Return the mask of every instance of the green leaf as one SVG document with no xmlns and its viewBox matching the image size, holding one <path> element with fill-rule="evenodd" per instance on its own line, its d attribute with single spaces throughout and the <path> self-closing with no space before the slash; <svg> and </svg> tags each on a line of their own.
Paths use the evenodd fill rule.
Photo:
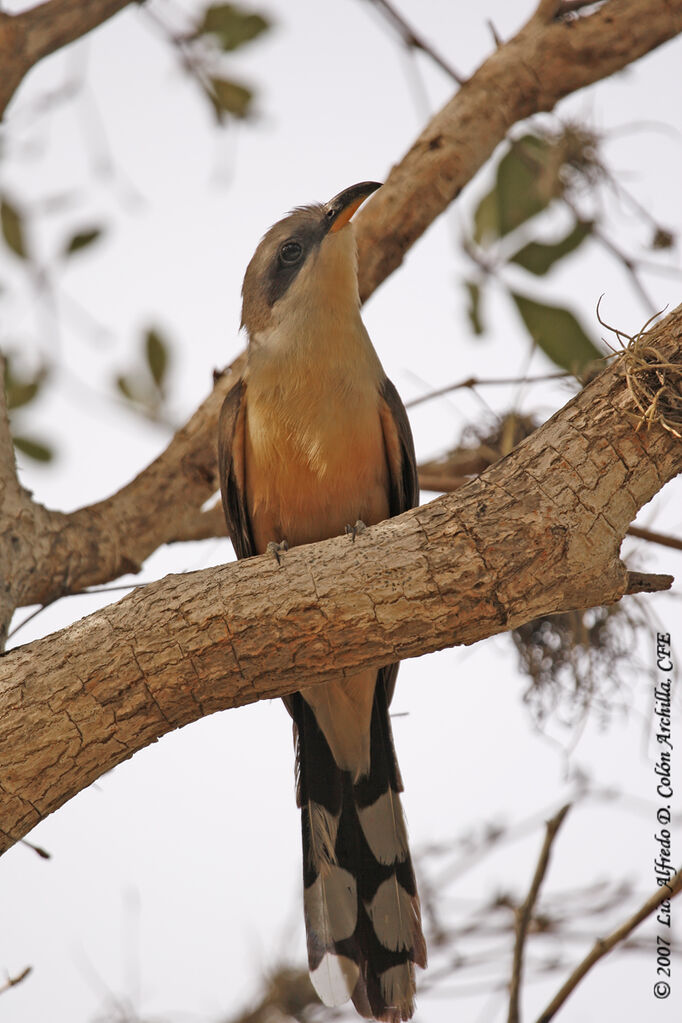
<svg viewBox="0 0 682 1023">
<path fill-rule="evenodd" d="M 593 227 L 592 222 L 584 222 L 578 221 L 570 232 L 558 242 L 550 244 L 531 242 L 519 250 L 510 260 L 537 275 L 545 275 L 556 262 L 576 249 L 591 233 Z"/>
<path fill-rule="evenodd" d="M 210 82 L 210 88 L 208 94 L 214 106 L 218 119 L 222 120 L 223 114 L 228 113 L 239 118 L 245 118 L 249 115 L 251 102 L 253 98 L 252 90 L 232 80 L 211 77 Z"/>
<path fill-rule="evenodd" d="M 13 441 L 16 448 L 27 456 L 36 461 L 46 463 L 52 461 L 54 457 L 54 451 L 51 447 L 44 443 L 31 438 L 20 436 L 14 436 Z"/>
<path fill-rule="evenodd" d="M 123 375 L 120 375 L 115 378 L 115 383 L 118 390 L 126 399 L 132 402 L 136 402 L 139 400 L 136 396 L 134 387 L 131 384 L 130 378 Z"/>
<path fill-rule="evenodd" d="M 603 353 L 594 345 L 570 310 L 537 302 L 525 296 L 512 292 L 511 295 L 527 329 L 536 344 L 558 367 L 576 373 L 581 373 L 590 363 L 603 357 Z"/>
<path fill-rule="evenodd" d="M 499 227 L 497 207 L 497 196 L 496 189 L 492 188 L 479 202 L 474 215 L 474 239 L 478 245 L 485 246 L 499 237 Z"/>
<path fill-rule="evenodd" d="M 23 406 L 29 403 L 36 397 L 47 374 L 46 368 L 42 367 L 32 376 L 18 376 L 14 374 L 11 358 L 8 354 L 5 358 L 5 372 L 4 379 L 8 410 L 12 410 Z"/>
<path fill-rule="evenodd" d="M 465 280 L 464 284 L 468 294 L 468 299 L 467 314 L 473 330 L 478 337 L 484 333 L 484 328 L 480 316 L 480 305 L 481 291 L 480 287 L 477 283 Z"/>
<path fill-rule="evenodd" d="M 4 239 L 9 248 L 18 256 L 23 259 L 28 259 L 24 236 L 23 220 L 16 208 L 3 198 L 0 202 L 0 222 Z"/>
<path fill-rule="evenodd" d="M 67 256 L 79 251 L 89 246 L 100 238 L 103 232 L 101 228 L 96 227 L 89 230 L 75 233 L 64 247 L 63 254 Z"/>
<path fill-rule="evenodd" d="M 498 165 L 496 186 L 498 227 L 499 235 L 503 236 L 546 208 L 551 199 L 561 192 L 558 177 L 554 148 L 549 141 L 532 135 L 527 135 L 516 141 Z"/>
<path fill-rule="evenodd" d="M 39 384 L 36 380 L 31 382 L 16 382 L 8 383 L 6 388 L 7 394 L 7 406 L 8 410 L 19 408 L 31 402 L 37 395 L 39 388 Z"/>
<path fill-rule="evenodd" d="M 151 372 L 153 378 L 158 388 L 161 389 L 168 365 L 168 349 L 166 344 L 159 333 L 152 328 L 146 331 L 145 340 L 145 348 L 147 364 Z"/>
<path fill-rule="evenodd" d="M 210 34 L 216 36 L 222 49 L 226 52 L 231 51 L 254 39 L 269 28 L 269 22 L 259 14 L 246 11 L 231 4 L 217 4 L 207 8 L 202 22 L 196 31 L 196 35 Z"/>
</svg>

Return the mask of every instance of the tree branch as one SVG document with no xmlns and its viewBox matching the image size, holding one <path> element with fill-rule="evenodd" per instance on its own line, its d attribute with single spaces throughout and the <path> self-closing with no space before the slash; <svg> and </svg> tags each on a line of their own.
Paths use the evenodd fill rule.
<svg viewBox="0 0 682 1023">
<path fill-rule="evenodd" d="M 508 1023 L 519 1023 L 519 996 L 521 985 L 523 966 L 523 952 L 529 924 L 549 863 L 552 844 L 570 807 L 568 803 L 552 818 L 546 824 L 545 836 L 535 871 L 527 897 L 516 912 L 515 941 L 512 972 L 510 984 L 510 995 Z"/>
<path fill-rule="evenodd" d="M 469 644 L 549 613 L 612 603 L 626 592 L 630 579 L 618 555 L 621 541 L 638 510 L 682 469 L 682 441 L 655 423 L 639 430 L 620 358 L 510 454 L 460 490 L 366 531 L 351 544 L 345 536 L 288 551 L 280 566 L 268 555 L 217 568 L 159 580 L 55 635 L 9 652 L 0 662 L 0 848 L 7 847 L 84 786 L 166 732 L 214 711 L 284 694 L 363 667 L 377 666 L 456 644 Z M 667 364 L 682 365 L 682 310 L 680 306 L 646 336 Z"/>
<path fill-rule="evenodd" d="M 0 12 L 0 64 L 2 71 L 0 78 L 0 119 L 4 114 L 7 106 L 18 86 L 28 71 L 43 58 L 88 33 L 129 4 L 132 0 L 88 0 L 87 4 L 79 0 L 48 0 L 50 1 L 15 15 Z"/>
<path fill-rule="evenodd" d="M 361 293 L 365 299 L 400 264 L 407 250 L 468 182 L 516 120 L 553 107 L 559 98 L 612 73 L 682 30 L 682 0 L 619 0 L 616 29 L 609 0 L 601 10 L 569 24 L 558 23 L 538 10 L 517 36 L 494 53 L 440 113 L 436 115 L 358 219 Z M 124 573 L 137 570 L 146 557 L 164 542 L 195 536 L 200 508 L 216 489 L 215 441 L 219 409 L 234 377 L 226 375 L 164 452 L 128 486 L 106 500 L 67 515 L 27 502 L 20 519 L 0 524 L 0 565 L 12 563 L 11 596 L 14 606 L 48 603 L 60 596 L 109 581 Z M 31 18 L 39 18 L 41 42 L 29 47 L 35 59 L 67 41 L 67 24 L 75 35 L 86 30 L 85 19 L 102 19 L 124 3 L 98 0 L 84 6 L 72 0 L 53 0 L 49 3 L 18 16 L 0 18 L 0 44 L 21 23 L 28 34 Z M 8 548 L 10 534 L 20 546 Z M 206 530 L 209 521 L 202 517 L 201 529 Z"/>
<path fill-rule="evenodd" d="M 401 264 L 406 252 L 474 176 L 515 123 L 537 112 L 552 110 L 561 98 L 614 73 L 682 31 L 682 0 L 610 0 L 594 12 L 572 21 L 557 21 L 558 0 L 550 0 L 540 5 L 536 12 L 516 36 L 495 51 L 431 121 L 366 209 L 358 212 L 361 294 L 364 299 Z"/>
<path fill-rule="evenodd" d="M 594 965 L 632 932 L 637 926 L 660 906 L 663 901 L 674 898 L 682 889 L 682 872 L 678 872 L 662 887 L 658 888 L 635 914 L 604 939 L 598 939 L 590 952 L 576 968 L 538 1019 L 537 1023 L 549 1023 L 585 975 Z"/>
</svg>

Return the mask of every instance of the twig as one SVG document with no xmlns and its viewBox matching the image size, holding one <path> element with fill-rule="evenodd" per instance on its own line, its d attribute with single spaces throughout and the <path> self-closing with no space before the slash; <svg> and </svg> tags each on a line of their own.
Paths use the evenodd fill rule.
<svg viewBox="0 0 682 1023">
<path fill-rule="evenodd" d="M 629 275 L 644 304 L 651 311 L 655 311 L 656 307 L 655 304 L 646 290 L 639 277 L 637 261 L 626 254 L 614 243 L 595 225 L 592 233 L 594 238 L 618 260 L 619 260 Z"/>
<path fill-rule="evenodd" d="M 438 493 L 449 493 L 458 489 L 471 480 L 465 476 L 441 475 L 434 473 L 427 473 L 419 472 L 419 485 L 421 490 L 432 491 Z"/>
<path fill-rule="evenodd" d="M 481 378 L 469 377 L 457 382 L 429 392 L 405 403 L 407 408 L 411 408 L 425 402 L 444 395 L 454 390 L 465 388 L 472 389 L 483 386 L 530 384 L 556 379 L 575 377 L 573 373 L 566 371 L 562 371 L 529 377 Z"/>
<path fill-rule="evenodd" d="M 682 539 L 670 536 L 646 529 L 634 526 L 630 526 L 627 531 L 628 535 L 642 539 L 674 549 L 678 550 L 682 550 Z"/>
<path fill-rule="evenodd" d="M 625 593 L 629 595 L 640 593 L 646 593 L 666 591 L 670 589 L 674 581 L 674 576 L 663 574 L 647 574 L 636 572 L 628 572 L 627 577 L 628 581 Z"/>
<path fill-rule="evenodd" d="M 547 821 L 545 837 L 536 868 L 527 897 L 516 913 L 516 931 L 510 991 L 508 1023 L 519 1023 L 519 994 L 521 986 L 524 946 L 533 910 L 549 864 L 551 849 L 554 840 L 563 821 L 571 806 L 570 802 L 562 807 L 554 817 Z"/>
<path fill-rule="evenodd" d="M 420 35 L 414 29 L 395 8 L 388 0 L 368 0 L 376 7 L 383 12 L 388 19 L 392 22 L 398 31 L 407 47 L 420 50 L 428 56 L 459 85 L 465 84 L 465 79 Z"/>
<path fill-rule="evenodd" d="M 556 1013 L 589 970 L 602 958 L 633 931 L 639 924 L 658 908 L 663 901 L 674 898 L 682 889 L 682 872 L 677 872 L 666 884 L 656 890 L 640 909 L 605 939 L 598 939 L 590 952 L 575 969 L 538 1019 L 537 1023 L 549 1023 Z"/>
<path fill-rule="evenodd" d="M 4 993 L 14 986 L 16 986 L 29 976 L 33 968 L 32 966 L 27 966 L 17 975 L 13 977 L 8 975 L 6 980 L 0 987 L 0 994 Z"/>
</svg>

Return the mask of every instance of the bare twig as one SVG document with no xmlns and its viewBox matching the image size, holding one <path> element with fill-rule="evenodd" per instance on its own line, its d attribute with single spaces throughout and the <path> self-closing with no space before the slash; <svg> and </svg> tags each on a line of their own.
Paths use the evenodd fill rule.
<svg viewBox="0 0 682 1023">
<path fill-rule="evenodd" d="M 8 975 L 6 981 L 0 985 L 0 994 L 1 994 L 7 991 L 11 988 L 17 985 L 27 978 L 31 972 L 33 968 L 29 966 L 20 971 L 20 973 L 13 977 Z"/>
<path fill-rule="evenodd" d="M 465 388 L 472 389 L 483 386 L 511 385 L 524 384 L 532 384 L 549 380 L 576 377 L 572 372 L 562 371 L 530 377 L 481 378 L 469 377 L 457 382 L 439 388 L 406 402 L 406 407 L 411 408 L 456 390 Z"/>
<path fill-rule="evenodd" d="M 682 550 L 682 539 L 646 529 L 634 526 L 630 526 L 627 532 L 629 536 L 639 538 L 677 550 Z"/>
<path fill-rule="evenodd" d="M 516 914 L 515 941 L 510 991 L 508 1023 L 519 1023 L 519 994 L 522 980 L 524 946 L 533 910 L 549 864 L 552 844 L 572 804 L 565 804 L 554 817 L 547 821 L 544 841 L 528 894 L 522 905 L 518 909 Z"/>
<path fill-rule="evenodd" d="M 598 939 L 590 952 L 575 969 L 538 1019 L 537 1023 L 549 1023 L 589 970 L 602 958 L 631 933 L 634 929 L 666 900 L 674 898 L 682 889 L 682 872 L 677 872 L 666 884 L 656 890 L 637 912 L 622 924 L 605 939 Z"/>
<path fill-rule="evenodd" d="M 640 593 L 661 592 L 670 589 L 674 581 L 674 577 L 666 574 L 647 574 L 635 572 L 628 572 L 628 579 L 626 593 L 629 595 Z"/>
<path fill-rule="evenodd" d="M 459 75 L 453 67 L 413 28 L 388 0 L 368 0 L 393 23 L 400 35 L 406 47 L 419 50 L 427 55 L 459 85 L 463 85 L 466 79 Z"/>
</svg>

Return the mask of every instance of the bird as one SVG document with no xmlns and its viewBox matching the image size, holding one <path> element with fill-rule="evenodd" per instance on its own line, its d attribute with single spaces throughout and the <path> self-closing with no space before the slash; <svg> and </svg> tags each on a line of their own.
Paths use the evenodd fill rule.
<svg viewBox="0 0 682 1023">
<path fill-rule="evenodd" d="M 242 288 L 242 325 L 248 338 L 245 369 L 224 400 L 219 423 L 218 450 L 222 500 L 229 533 L 238 559 L 271 552 L 286 564 L 285 550 L 349 532 L 352 540 L 364 529 L 418 504 L 418 483 L 413 440 L 404 404 L 385 373 L 361 318 L 353 213 L 381 186 L 376 182 L 362 182 L 345 189 L 328 202 L 297 207 L 265 233 L 247 267 Z M 351 999 L 361 1017 L 394 1023 L 410 1019 L 414 1011 L 415 966 L 426 967 L 426 946 L 421 924 L 420 905 L 400 797 L 403 787 L 395 753 L 388 710 L 399 669 L 397 663 L 380 668 L 364 669 L 301 690 L 283 699 L 293 721 L 296 756 L 296 796 L 301 815 L 305 920 L 310 978 L 322 1002 L 333 1007 Z"/>
</svg>

